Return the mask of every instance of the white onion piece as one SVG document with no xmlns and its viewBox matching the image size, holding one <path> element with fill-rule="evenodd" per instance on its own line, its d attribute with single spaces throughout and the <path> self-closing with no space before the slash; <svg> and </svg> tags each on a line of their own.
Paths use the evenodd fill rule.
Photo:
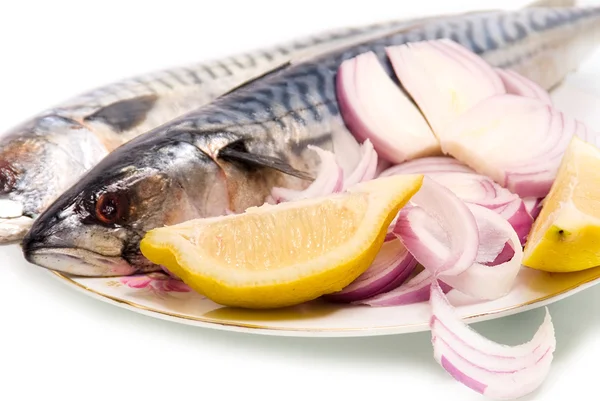
<svg viewBox="0 0 600 401">
<path fill-rule="evenodd" d="M 428 301 L 430 296 L 430 288 L 432 281 L 432 275 L 428 270 L 424 270 L 402 285 L 388 292 L 384 293 L 359 301 L 354 304 L 363 304 L 375 307 L 381 307 L 405 305 L 410 304 Z M 445 293 L 449 292 L 452 288 L 447 284 L 440 282 L 440 286 Z"/>
<path fill-rule="evenodd" d="M 332 194 L 332 193 L 339 192 L 343 189 L 343 169 L 338 165 L 334 154 L 330 152 L 311 145 L 307 147 L 316 152 L 321 160 L 318 174 L 314 181 L 305 189 L 301 191 L 286 188 L 276 187 L 272 189 L 271 196 L 276 203 L 305 199 Z"/>
<path fill-rule="evenodd" d="M 354 171 L 344 180 L 343 187 L 346 189 L 361 182 L 371 180 L 375 178 L 378 161 L 378 156 L 370 140 L 367 139 L 361 146 L 360 150 L 361 158 Z"/>
<path fill-rule="evenodd" d="M 460 292 L 478 299 L 492 300 L 502 297 L 509 292 L 520 269 L 523 253 L 521 243 L 515 231 L 509 223 L 495 212 L 478 205 L 468 205 L 477 222 L 479 237 L 479 246 L 477 256 L 474 264 L 466 270 L 458 275 L 448 276 L 442 273 L 439 278 Z M 512 258 L 498 265 L 493 263 L 504 249 L 507 243 L 512 250 Z"/>
<path fill-rule="evenodd" d="M 476 172 L 474 170 L 454 158 L 445 156 L 441 156 L 437 157 L 427 157 L 413 160 L 392 166 L 379 174 L 378 177 L 383 177 L 401 174 L 421 174 L 434 173 L 451 172 L 474 173 Z"/>
<path fill-rule="evenodd" d="M 523 197 L 542 197 L 546 196 L 554 180 L 563 154 L 577 128 L 576 122 L 551 107 L 536 99 L 509 95 L 498 95 L 483 101 L 459 117 L 439 135 L 443 151 L 468 165 L 479 173 L 488 176 L 501 185 Z"/>
<path fill-rule="evenodd" d="M 398 78 L 425 116 L 436 135 L 456 118 L 483 100 L 491 96 L 506 93 L 503 83 L 492 67 L 474 53 L 453 41 L 448 39 L 416 42 L 387 48 L 388 57 Z"/>
<path fill-rule="evenodd" d="M 341 113 L 346 126 L 359 141 L 370 139 L 381 157 L 395 163 L 428 155 L 440 153 L 439 143 L 419 110 L 404 94 L 388 75 L 374 52 L 367 52 L 343 62 L 339 68 L 336 83 L 336 89 Z"/>
<path fill-rule="evenodd" d="M 505 87 L 507 93 L 525 97 L 534 98 L 539 100 L 548 105 L 552 106 L 552 101 L 549 93 L 536 83 L 512 70 L 496 68 L 495 71 L 501 79 Z"/>
<path fill-rule="evenodd" d="M 416 261 L 399 240 L 395 240 L 383 244 L 380 251 L 377 255 L 371 266 L 360 276 L 349 285 L 339 292 L 324 296 L 328 300 L 338 302 L 353 302 L 374 296 L 381 293 L 386 292 L 399 286 L 410 276 L 416 266 Z"/>
<path fill-rule="evenodd" d="M 513 399 L 521 397 L 533 391 L 540 386 L 548 374 L 556 344 L 553 325 L 547 307 L 544 321 L 540 326 L 530 342 L 515 346 L 507 346 L 493 342 L 482 336 L 463 323 L 453 308 L 448 302 L 442 288 L 436 283 L 432 283 L 430 301 L 432 312 L 430 323 L 435 360 L 458 381 L 475 391 L 494 399 Z"/>
<path fill-rule="evenodd" d="M 478 230 L 474 216 L 465 203 L 458 198 L 451 190 L 425 176 L 421 187 L 405 207 L 400 210 L 394 232 L 419 263 L 436 275 L 443 272 L 448 275 L 455 275 L 461 273 L 472 265 L 475 260 L 479 243 Z"/>
</svg>

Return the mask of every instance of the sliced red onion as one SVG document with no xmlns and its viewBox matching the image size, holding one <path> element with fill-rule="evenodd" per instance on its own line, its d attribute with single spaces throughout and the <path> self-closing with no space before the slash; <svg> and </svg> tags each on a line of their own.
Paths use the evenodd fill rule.
<svg viewBox="0 0 600 401">
<path fill-rule="evenodd" d="M 480 205 L 496 212 L 507 220 L 517 232 L 522 244 L 524 244 L 533 224 L 533 220 L 519 196 L 500 186 L 488 177 L 472 172 L 449 172 L 446 165 L 440 165 L 441 172 L 436 171 L 434 166 L 439 165 L 438 163 L 424 164 L 419 169 L 418 159 L 392 168 L 385 171 L 386 175 L 413 173 L 426 175 L 449 189 L 463 201 L 472 204 Z M 406 164 L 415 164 L 404 170 L 400 167 Z"/>
<path fill-rule="evenodd" d="M 543 198 L 527 197 L 522 199 L 525 205 L 527 212 L 531 215 L 533 219 L 536 219 L 539 214 L 540 211 L 542 206 Z"/>
<path fill-rule="evenodd" d="M 371 180 L 375 178 L 376 171 L 378 163 L 378 156 L 370 140 L 368 138 L 361 146 L 360 152 L 361 154 L 361 159 L 355 169 L 344 181 L 343 187 L 346 189 L 361 182 Z"/>
<path fill-rule="evenodd" d="M 497 213 L 508 221 L 516 232 L 521 243 L 523 246 L 525 243 L 533 225 L 534 219 L 528 211 L 526 205 L 522 199 L 519 198 L 501 207 L 489 209 Z"/>
<path fill-rule="evenodd" d="M 472 266 L 460 274 L 451 276 L 441 273 L 439 278 L 460 292 L 478 299 L 492 300 L 502 297 L 509 292 L 520 269 L 523 255 L 521 243 L 515 231 L 507 221 L 496 213 L 479 205 L 468 205 L 477 222 L 479 237 L 479 245 L 476 259 Z M 510 259 L 497 264 L 495 262 L 500 254 L 506 255 L 505 244 L 511 248 L 512 254 Z"/>
<path fill-rule="evenodd" d="M 546 196 L 555 178 L 563 154 L 578 126 L 575 121 L 537 99 L 508 95 L 498 95 L 483 101 L 459 117 L 439 135 L 443 151 L 468 165 L 479 173 L 488 176 L 501 185 L 523 197 L 542 197 Z"/>
<path fill-rule="evenodd" d="M 522 245 L 524 244 L 533 224 L 533 219 L 528 212 L 524 203 L 519 196 L 502 187 L 489 178 L 485 176 L 477 174 L 459 173 L 443 173 L 430 175 L 435 181 L 445 186 L 451 190 L 462 200 L 470 204 L 480 205 L 497 213 L 506 219 L 513 227 L 517 233 Z"/>
<path fill-rule="evenodd" d="M 432 273 L 438 274 L 443 272 L 448 275 L 455 275 L 464 271 L 472 265 L 476 257 L 479 243 L 478 230 L 474 216 L 465 203 L 458 198 L 452 191 L 426 176 L 419 191 L 411 199 L 408 205 L 401 209 L 394 231 L 415 259 Z"/>
<path fill-rule="evenodd" d="M 512 70 L 496 68 L 495 71 L 501 79 L 506 89 L 506 93 L 537 99 L 550 106 L 552 106 L 552 101 L 549 93 L 536 83 Z"/>
<path fill-rule="evenodd" d="M 325 298 L 331 301 L 338 302 L 352 302 L 362 300 L 390 290 L 399 286 L 408 278 L 413 271 L 416 265 L 416 260 L 408 252 L 404 246 L 399 240 L 395 240 L 383 244 L 380 251 L 371 266 L 360 276 L 340 292 L 327 295 Z"/>
<path fill-rule="evenodd" d="M 440 132 L 457 117 L 490 96 L 506 93 L 503 83 L 492 67 L 479 56 L 453 41 L 448 39 L 415 42 L 387 48 L 387 53 L 394 70 L 402 85 L 409 93 L 425 116 L 436 135 Z"/>
<path fill-rule="evenodd" d="M 321 159 L 321 163 L 317 177 L 305 190 L 299 191 L 286 188 L 276 187 L 272 189 L 271 196 L 276 203 L 287 201 L 291 201 L 310 198 L 327 195 L 337 192 L 340 192 L 343 188 L 343 169 L 338 165 L 334 154 L 309 144 L 308 148 L 315 151 Z"/>
<path fill-rule="evenodd" d="M 388 75 L 373 52 L 368 52 L 343 62 L 338 71 L 336 87 L 340 110 L 345 123 L 356 138 L 362 141 L 370 138 L 380 157 L 395 163 L 428 155 L 440 153 L 438 142 L 424 118 L 418 109 L 404 94 Z"/>
<path fill-rule="evenodd" d="M 556 346 L 554 330 L 547 308 L 544 321 L 530 342 L 515 346 L 507 346 L 493 342 L 482 336 L 463 323 L 447 300 L 442 287 L 435 282 L 431 286 L 430 302 L 432 309 L 430 324 L 435 360 L 457 380 L 475 391 L 495 399 L 513 399 L 521 397 L 538 388 L 547 376 Z"/>
<path fill-rule="evenodd" d="M 359 304 L 363 304 L 375 307 L 382 307 L 404 305 L 428 301 L 430 296 L 430 288 L 432 281 L 432 276 L 429 271 L 424 270 L 402 285 L 388 292 L 383 293 L 354 303 Z M 440 285 L 445 294 L 453 288 L 446 284 L 440 281 Z"/>
<path fill-rule="evenodd" d="M 380 173 L 378 177 L 383 177 L 401 174 L 419 174 L 436 173 L 451 172 L 474 173 L 476 172 L 472 169 L 454 158 L 445 156 L 441 156 L 437 157 L 427 157 L 413 160 L 392 166 Z"/>
</svg>

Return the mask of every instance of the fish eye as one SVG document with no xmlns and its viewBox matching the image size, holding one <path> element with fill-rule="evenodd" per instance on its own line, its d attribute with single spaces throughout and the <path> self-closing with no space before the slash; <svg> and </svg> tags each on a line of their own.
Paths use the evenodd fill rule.
<svg viewBox="0 0 600 401">
<path fill-rule="evenodd" d="M 95 211 L 96 218 L 101 222 L 105 224 L 114 224 L 123 220 L 126 216 L 126 214 L 129 204 L 126 194 L 119 192 L 108 192 L 99 196 L 96 202 Z"/>
</svg>

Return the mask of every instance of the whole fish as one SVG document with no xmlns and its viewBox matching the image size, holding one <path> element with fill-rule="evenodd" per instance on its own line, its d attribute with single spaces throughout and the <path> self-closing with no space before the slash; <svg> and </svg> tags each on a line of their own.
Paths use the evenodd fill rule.
<svg viewBox="0 0 600 401">
<path fill-rule="evenodd" d="M 62 272 L 87 276 L 124 275 L 161 269 L 143 257 L 139 249 L 139 241 L 149 229 L 193 219 L 242 212 L 248 207 L 263 204 L 274 186 L 304 189 L 318 170 L 319 161 L 307 145 L 314 145 L 334 152 L 341 162 L 351 160 L 344 168 L 350 170 L 358 160 L 351 153 L 353 138 L 341 116 L 336 97 L 335 82 L 338 69 L 343 61 L 372 50 L 393 77 L 385 52 L 386 47 L 417 41 L 449 38 L 478 54 L 494 66 L 513 69 L 548 89 L 560 82 L 598 42 L 600 29 L 600 8 L 570 8 L 532 8 L 509 12 L 481 12 L 421 22 L 380 37 L 280 68 L 231 92 L 200 108 L 136 138 L 112 152 L 50 206 L 37 220 L 23 242 L 24 255 L 30 262 Z"/>
<path fill-rule="evenodd" d="M 59 195 L 112 150 L 136 136 L 209 102 L 238 85 L 271 69 L 294 57 L 325 51 L 379 33 L 405 25 L 406 21 L 396 20 L 359 27 L 336 29 L 267 48 L 205 63 L 165 70 L 131 78 L 93 90 L 43 112 L 8 132 L 0 140 L 0 243 L 20 240 L 38 215 Z"/>
</svg>

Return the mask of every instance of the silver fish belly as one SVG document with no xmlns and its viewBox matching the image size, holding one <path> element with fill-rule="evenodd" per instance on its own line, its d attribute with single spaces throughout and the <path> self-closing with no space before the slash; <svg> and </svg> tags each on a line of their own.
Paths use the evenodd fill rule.
<svg viewBox="0 0 600 401">
<path fill-rule="evenodd" d="M 385 47 L 417 41 L 449 38 L 472 50 L 496 66 L 515 68 L 547 88 L 556 84 L 599 40 L 600 8 L 536 8 L 510 12 L 477 13 L 419 23 L 409 28 L 276 70 L 198 109 L 134 139 L 111 153 L 49 207 L 34 224 L 23 243 L 24 255 L 30 262 L 63 272 L 87 276 L 128 274 L 159 269 L 140 254 L 139 241 L 149 229 L 192 219 L 243 211 L 248 207 L 262 204 L 274 185 L 304 189 L 310 182 L 304 175 L 315 175 L 319 162 L 306 145 L 314 145 L 334 152 L 339 161 L 348 160 L 353 138 L 341 117 L 336 97 L 335 82 L 337 70 L 343 61 L 368 51 L 375 52 L 384 65 L 388 65 L 385 53 Z M 538 67 L 549 60 L 553 63 L 549 69 Z"/>
<path fill-rule="evenodd" d="M 4 134 L 0 139 L 0 244 L 22 239 L 36 217 L 60 194 L 111 151 L 131 139 L 172 119 L 207 103 L 238 85 L 293 58 L 328 50 L 406 24 L 402 19 L 363 26 L 337 29 L 223 59 L 160 71 L 123 80 L 85 93 L 42 113 Z"/>
</svg>

